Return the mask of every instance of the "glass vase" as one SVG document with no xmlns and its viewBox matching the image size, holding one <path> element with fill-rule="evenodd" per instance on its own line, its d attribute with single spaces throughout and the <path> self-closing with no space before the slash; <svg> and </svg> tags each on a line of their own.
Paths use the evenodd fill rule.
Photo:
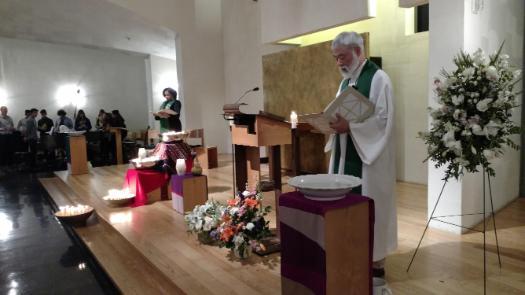
<svg viewBox="0 0 525 295">
<path fill-rule="evenodd" d="M 178 176 L 183 175 L 186 173 L 186 164 L 185 159 L 177 159 L 175 168 Z"/>
<path fill-rule="evenodd" d="M 209 245 L 214 243 L 215 242 L 210 235 L 210 233 L 209 231 L 205 231 L 203 232 L 199 232 L 197 236 L 198 240 L 201 244 L 204 244 Z"/>
<path fill-rule="evenodd" d="M 232 249 L 233 251 L 234 256 L 240 259 L 246 259 L 251 256 L 251 247 L 247 246 L 244 246 L 240 247 L 235 247 Z"/>
</svg>

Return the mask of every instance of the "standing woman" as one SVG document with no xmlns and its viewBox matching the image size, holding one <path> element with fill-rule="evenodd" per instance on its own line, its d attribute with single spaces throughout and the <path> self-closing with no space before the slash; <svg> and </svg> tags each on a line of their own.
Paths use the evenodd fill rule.
<svg viewBox="0 0 525 295">
<path fill-rule="evenodd" d="M 181 102 L 177 98 L 177 93 L 174 89 L 170 88 L 165 88 L 162 93 L 166 100 L 161 104 L 159 113 L 164 110 L 168 109 L 174 112 L 176 114 L 168 114 L 166 117 L 162 116 L 155 115 L 155 120 L 160 120 L 160 126 L 161 132 L 172 131 L 181 131 L 182 129 L 180 118 Z"/>
<path fill-rule="evenodd" d="M 78 131 L 90 131 L 92 128 L 91 122 L 90 122 L 89 118 L 87 118 L 83 110 L 79 110 L 77 114 L 77 116 L 75 120 L 75 130 Z"/>
<path fill-rule="evenodd" d="M 99 130 L 105 131 L 108 129 L 110 122 L 110 115 L 103 110 L 105 109 L 100 109 L 99 113 L 97 117 L 96 124 L 96 129 Z"/>
</svg>

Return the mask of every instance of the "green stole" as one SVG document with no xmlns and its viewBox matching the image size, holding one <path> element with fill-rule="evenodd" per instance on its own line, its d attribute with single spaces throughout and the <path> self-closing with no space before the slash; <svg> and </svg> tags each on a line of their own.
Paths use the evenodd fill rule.
<svg viewBox="0 0 525 295">
<path fill-rule="evenodd" d="M 160 130 L 161 132 L 165 132 L 170 131 L 169 124 L 169 122 L 167 118 L 160 118 Z M 159 110 L 167 109 L 171 109 L 171 107 L 175 101 L 176 100 L 165 100 L 161 105 Z"/>
<path fill-rule="evenodd" d="M 347 141 L 344 174 L 351 175 L 362 178 L 362 161 L 352 141 L 350 134 L 347 134 Z M 366 97 L 369 98 L 372 79 L 379 67 L 371 61 L 367 60 L 355 84 L 354 88 Z M 337 174 L 339 170 L 339 161 L 341 153 L 340 140 L 339 135 L 336 133 L 333 173 Z M 349 85 L 349 79 L 345 79 L 342 84 L 340 92 L 344 91 Z M 352 192 L 360 194 L 362 185 L 353 189 Z"/>
</svg>

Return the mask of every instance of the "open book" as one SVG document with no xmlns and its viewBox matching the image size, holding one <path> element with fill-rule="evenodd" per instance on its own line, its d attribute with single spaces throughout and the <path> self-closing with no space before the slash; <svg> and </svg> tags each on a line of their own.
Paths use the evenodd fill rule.
<svg viewBox="0 0 525 295">
<path fill-rule="evenodd" d="M 167 118 L 172 115 L 176 115 L 178 114 L 174 111 L 170 109 L 163 109 L 156 112 L 152 112 L 153 115 L 162 118 Z"/>
<path fill-rule="evenodd" d="M 329 126 L 329 122 L 335 120 L 337 112 L 348 121 L 351 123 L 358 123 L 363 121 L 374 113 L 374 104 L 369 101 L 370 100 L 352 87 L 348 87 L 345 91 L 341 92 L 334 100 L 329 103 L 322 113 L 308 114 L 299 116 L 299 121 L 308 123 L 320 132 L 328 134 L 335 133 L 335 131 Z"/>
</svg>

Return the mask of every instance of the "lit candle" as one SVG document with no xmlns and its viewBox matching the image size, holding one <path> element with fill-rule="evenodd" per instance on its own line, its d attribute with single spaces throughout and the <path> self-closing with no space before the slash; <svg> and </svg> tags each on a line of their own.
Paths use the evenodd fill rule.
<svg viewBox="0 0 525 295">
<path fill-rule="evenodd" d="M 297 113 L 294 111 L 292 111 L 290 115 L 291 128 L 294 129 L 298 128 L 297 127 L 298 119 Z"/>
</svg>

